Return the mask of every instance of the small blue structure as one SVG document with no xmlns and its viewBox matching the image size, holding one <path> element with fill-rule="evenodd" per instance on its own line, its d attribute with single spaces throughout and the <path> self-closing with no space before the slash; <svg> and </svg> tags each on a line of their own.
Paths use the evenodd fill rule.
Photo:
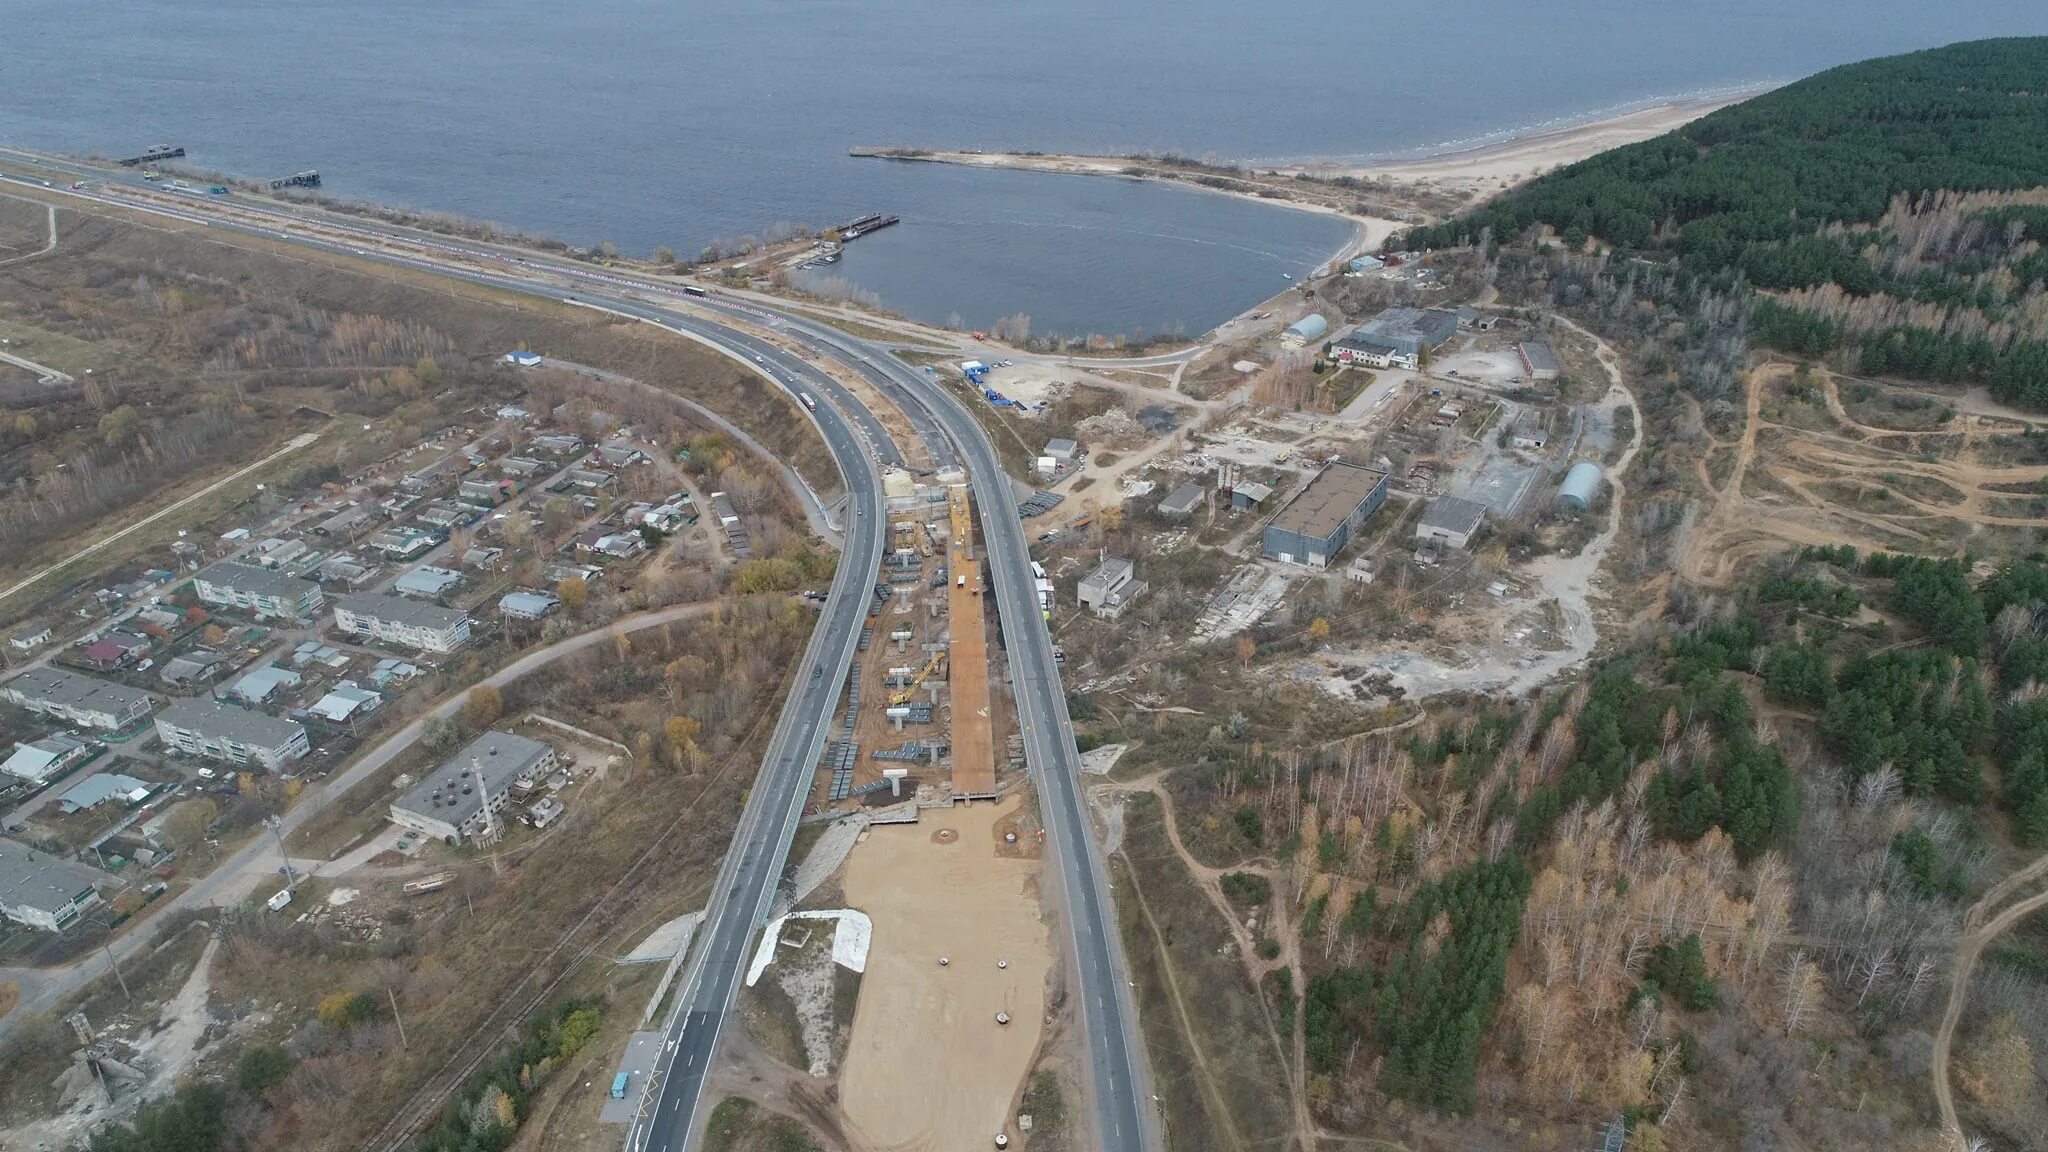
<svg viewBox="0 0 2048 1152">
<path fill-rule="evenodd" d="M 514 351 L 506 354 L 504 358 L 506 362 L 521 368 L 531 368 L 540 366 L 543 361 L 539 355 L 524 351 Z"/>
<path fill-rule="evenodd" d="M 1583 511 L 1590 507 L 1599 489 L 1603 473 L 1598 465 L 1589 461 L 1580 461 L 1569 470 L 1558 492 L 1557 502 L 1568 507 Z"/>
<path fill-rule="evenodd" d="M 971 383 L 978 385 L 982 384 L 989 372 L 988 366 L 977 360 L 969 360 L 961 363 L 960 367 L 964 377 Z"/>
</svg>

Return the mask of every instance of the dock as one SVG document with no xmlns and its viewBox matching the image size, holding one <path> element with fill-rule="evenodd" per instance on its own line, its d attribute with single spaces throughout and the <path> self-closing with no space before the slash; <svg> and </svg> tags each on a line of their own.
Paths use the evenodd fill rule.
<svg viewBox="0 0 2048 1152">
<path fill-rule="evenodd" d="M 840 242 L 844 243 L 865 235 L 894 225 L 900 222 L 900 216 L 871 213 L 828 230 L 829 234 L 836 235 Z"/>
<path fill-rule="evenodd" d="M 148 164 L 152 164 L 165 160 L 183 158 L 187 155 L 185 147 L 173 145 L 159 145 L 149 149 L 139 155 L 118 160 L 119 166 L 136 167 Z"/>
</svg>

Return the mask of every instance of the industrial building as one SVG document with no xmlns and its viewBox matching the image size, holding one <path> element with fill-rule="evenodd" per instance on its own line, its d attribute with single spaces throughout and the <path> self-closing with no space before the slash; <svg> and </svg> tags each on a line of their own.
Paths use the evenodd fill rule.
<svg viewBox="0 0 2048 1152">
<path fill-rule="evenodd" d="M 1311 313 L 1290 325 L 1281 333 L 1281 343 L 1287 348 L 1301 348 L 1325 338 L 1330 330 L 1327 319 L 1316 313 Z"/>
<path fill-rule="evenodd" d="M 1396 307 L 1387 309 L 1361 324 L 1348 336 L 1333 347 L 1333 357 L 1342 362 L 1359 363 L 1378 368 L 1400 367 L 1411 371 L 1419 370 L 1422 356 L 1447 342 L 1458 330 L 1457 314 L 1446 310 Z"/>
<path fill-rule="evenodd" d="M 147 692 L 48 667 L 30 670 L 0 685 L 0 697 L 26 710 L 84 727 L 106 730 L 124 729 L 148 717 L 154 700 Z"/>
<path fill-rule="evenodd" d="M 1158 512 L 1163 516 L 1174 518 L 1187 518 L 1203 503 L 1204 489 L 1199 484 L 1185 483 L 1177 487 L 1157 505 Z"/>
<path fill-rule="evenodd" d="M 1042 454 L 1063 462 L 1071 462 L 1079 456 L 1080 450 L 1078 442 L 1069 438 L 1051 438 L 1046 443 Z"/>
<path fill-rule="evenodd" d="M 1560 487 L 1557 497 L 1557 502 L 1567 507 L 1583 511 L 1589 508 L 1597 495 L 1602 478 L 1601 468 L 1591 461 L 1580 461 L 1570 469 Z"/>
<path fill-rule="evenodd" d="M 1452 496 L 1443 496 L 1432 500 L 1426 507 L 1416 529 L 1416 539 L 1422 543 L 1435 542 L 1463 551 L 1483 525 L 1488 508 L 1485 504 Z"/>
<path fill-rule="evenodd" d="M 61 732 L 36 740 L 18 744 L 5 762 L 0 762 L 0 772 L 38 785 L 60 775 L 92 755 L 92 744 Z"/>
<path fill-rule="evenodd" d="M 1388 489 L 1388 473 L 1333 460 L 1291 496 L 1265 525 L 1262 554 L 1271 559 L 1323 569 L 1342 551 L 1352 536 L 1385 501 Z"/>
<path fill-rule="evenodd" d="M 0 840 L 0 915 L 19 924 L 48 931 L 61 931 L 74 921 L 80 913 L 99 901 L 97 889 L 98 875 L 87 868 L 10 841 Z"/>
<path fill-rule="evenodd" d="M 1100 564 L 1081 581 L 1078 588 L 1078 601 L 1101 618 L 1115 619 L 1146 590 L 1146 583 L 1136 580 L 1133 561 L 1119 557 L 1105 557 Z"/>
<path fill-rule="evenodd" d="M 167 749 L 209 759 L 222 760 L 241 766 L 254 765 L 275 771 L 306 755 L 311 749 L 304 729 L 300 724 L 213 699 L 178 699 L 157 716 L 155 726 L 160 739 Z"/>
<path fill-rule="evenodd" d="M 491 731 L 484 733 L 427 774 L 390 806 L 391 821 L 454 846 L 499 825 L 496 814 L 507 806 L 514 783 L 520 779 L 539 780 L 554 770 L 558 759 L 551 745 L 509 733 Z"/>
<path fill-rule="evenodd" d="M 1517 348 L 1526 376 L 1533 381 L 1553 381 L 1560 375 L 1560 364 L 1551 345 L 1540 341 L 1522 342 Z"/>
<path fill-rule="evenodd" d="M 350 595 L 335 600 L 335 626 L 340 631 L 403 646 L 437 652 L 452 652 L 469 640 L 470 618 L 461 611 L 384 595 Z"/>
<path fill-rule="evenodd" d="M 1260 507 L 1272 494 L 1274 490 L 1271 486 L 1262 483 L 1239 481 L 1231 489 L 1231 506 L 1234 511 L 1249 511 Z"/>
</svg>

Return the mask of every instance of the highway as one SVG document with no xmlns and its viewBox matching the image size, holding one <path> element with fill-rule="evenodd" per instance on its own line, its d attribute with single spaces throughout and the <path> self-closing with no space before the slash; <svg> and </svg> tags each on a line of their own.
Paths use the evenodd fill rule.
<svg viewBox="0 0 2048 1152">
<path fill-rule="evenodd" d="M 1078 754 L 1049 631 L 1039 607 L 1026 535 L 1008 479 L 987 436 L 956 393 L 875 347 L 829 328 L 786 317 L 804 337 L 847 353 L 892 378 L 886 393 L 909 400 L 935 419 L 964 457 L 978 508 L 1028 764 L 1040 797 L 1040 809 L 1059 874 L 1071 931 L 1068 942 L 1075 1000 L 1081 1012 L 1096 1113 L 1096 1147 L 1113 1152 L 1144 1152 L 1161 1146 L 1114 907 L 1109 892 L 1107 867 L 1089 824 L 1081 792 Z"/>
<path fill-rule="evenodd" d="M 710 920 L 700 933 L 673 1010 L 652 1096 L 627 1141 L 628 1152 L 686 1152 L 703 1082 L 736 991 L 753 933 L 763 924 L 846 675 L 879 563 L 885 519 L 875 462 L 900 463 L 903 459 L 879 421 L 836 381 L 780 346 L 705 318 L 670 310 L 677 305 L 706 308 L 774 330 L 853 369 L 902 410 L 941 467 L 964 462 L 974 485 L 1024 742 L 1069 920 L 1073 998 L 1083 1023 L 1099 1147 L 1114 1152 L 1149 1152 L 1161 1143 L 1104 860 L 1087 821 L 1072 728 L 1047 626 L 1038 608 L 1027 541 L 1009 479 L 973 413 L 945 385 L 889 355 L 888 348 L 762 304 L 718 295 L 687 296 L 677 287 L 580 265 L 398 228 L 303 217 L 286 209 L 237 201 L 233 208 L 275 219 L 275 230 L 219 219 L 202 197 L 188 210 L 87 192 L 65 193 L 217 227 L 283 239 L 532 295 L 561 291 L 535 276 L 563 277 L 576 285 L 567 298 L 668 327 L 751 363 L 787 388 L 808 387 L 826 401 L 815 414 L 847 482 L 853 515 L 830 599 L 804 658 L 816 675 L 802 676 L 782 714 L 729 855 L 714 886 Z M 293 234 L 296 225 L 361 235 L 366 243 L 407 245 L 430 253 L 420 258 Z M 102 170 L 70 166 L 86 180 L 120 179 Z M 470 260 L 503 266 L 505 274 L 476 270 Z M 660 297 L 669 307 L 650 307 L 645 296 Z"/>
<path fill-rule="evenodd" d="M 700 1104 L 701 1087 L 743 973 L 753 937 L 765 922 L 850 665 L 879 570 L 886 524 L 877 461 L 900 462 L 902 456 L 879 421 L 828 375 L 778 346 L 707 319 L 662 313 L 630 299 L 606 295 L 588 302 L 681 332 L 750 366 L 793 392 L 806 387 L 824 400 L 811 412 L 845 479 L 849 496 L 845 543 L 826 604 L 805 651 L 737 826 L 732 847 L 714 883 L 705 923 L 681 982 L 656 1078 L 629 1148 L 683 1149 Z M 553 286 L 366 250 L 348 249 L 348 254 L 457 277 L 528 295 L 556 296 Z M 261 234 L 262 230 L 180 211 L 166 213 L 199 224 Z M 331 250 L 342 246 L 284 233 L 283 238 Z M 106 198 L 125 207 L 138 207 L 125 199 Z"/>
</svg>

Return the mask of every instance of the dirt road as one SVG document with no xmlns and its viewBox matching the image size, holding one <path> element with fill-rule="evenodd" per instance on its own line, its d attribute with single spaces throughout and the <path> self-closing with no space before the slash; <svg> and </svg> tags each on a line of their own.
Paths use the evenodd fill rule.
<svg viewBox="0 0 2048 1152">
<path fill-rule="evenodd" d="M 1964 1146 L 1949 1073 L 1954 1036 L 1967 998 L 1967 986 L 1985 946 L 2026 915 L 2048 904 L 2048 887 L 2010 905 L 1986 922 L 1985 916 L 2012 893 L 2048 873 L 2048 855 L 2043 855 L 1998 883 L 1965 913 L 1965 933 L 1959 942 L 1947 1006 L 1934 1040 L 1931 1064 L 1933 1083 L 1943 1132 L 1949 1135 L 1959 1149 Z"/>
<path fill-rule="evenodd" d="M 1022 806 L 1021 798 L 928 811 L 920 824 L 873 828 L 849 859 L 844 885 L 848 903 L 872 917 L 873 937 L 838 1092 L 850 1144 L 864 1152 L 942 1152 L 991 1147 L 994 1135 L 1009 1128 L 1010 1111 L 1034 1059 L 1044 1024 L 1052 948 L 1036 895 L 1040 861 L 997 855 L 997 824 Z M 1009 1024 L 997 1024 L 997 1013 L 1008 1012 Z"/>
</svg>

